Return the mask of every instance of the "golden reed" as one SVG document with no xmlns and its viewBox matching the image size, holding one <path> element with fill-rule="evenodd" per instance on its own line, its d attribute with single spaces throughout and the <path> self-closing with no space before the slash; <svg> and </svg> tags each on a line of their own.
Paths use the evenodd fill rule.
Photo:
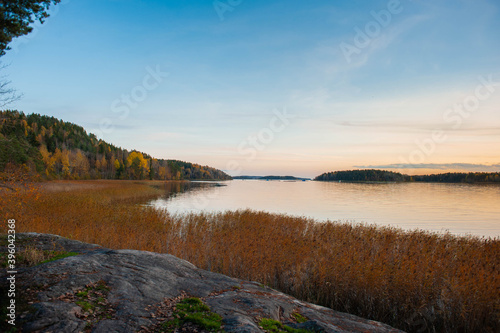
<svg viewBox="0 0 500 333">
<path fill-rule="evenodd" d="M 450 234 L 440 235 L 422 231 L 407 232 L 394 228 L 333 222 L 319 223 L 311 219 L 246 210 L 227 213 L 172 215 L 141 204 L 162 194 L 162 182 L 106 181 L 66 181 L 45 183 L 34 195 L 33 191 L 2 191 L 2 222 L 12 217 L 17 220 L 17 232 L 51 233 L 115 249 L 133 249 L 169 253 L 189 261 L 201 268 L 244 279 L 258 281 L 301 299 L 372 319 L 384 322 L 409 332 L 499 332 L 500 326 L 500 239 L 472 237 L 457 237 Z M 173 181 L 169 186 L 181 186 Z"/>
</svg>

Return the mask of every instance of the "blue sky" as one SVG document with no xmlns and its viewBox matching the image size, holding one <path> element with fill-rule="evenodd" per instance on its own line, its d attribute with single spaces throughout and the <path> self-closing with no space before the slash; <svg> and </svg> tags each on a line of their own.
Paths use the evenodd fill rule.
<svg viewBox="0 0 500 333">
<path fill-rule="evenodd" d="M 361 167 L 384 167 L 410 173 L 441 172 L 445 170 L 499 171 L 500 115 L 500 5 L 496 0 L 456 1 L 278 1 L 242 0 L 207 1 L 69 0 L 57 5 L 45 25 L 36 25 L 34 33 L 16 40 L 1 61 L 9 66 L 5 71 L 15 88 L 25 95 L 9 108 L 50 115 L 81 125 L 101 138 L 123 148 L 140 150 L 159 158 L 174 158 L 213 166 L 233 174 L 289 174 L 311 177 L 323 172 Z"/>
</svg>

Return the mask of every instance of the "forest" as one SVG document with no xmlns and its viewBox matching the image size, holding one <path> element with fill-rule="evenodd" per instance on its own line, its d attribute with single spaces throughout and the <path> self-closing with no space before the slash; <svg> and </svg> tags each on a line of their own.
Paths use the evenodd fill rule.
<svg viewBox="0 0 500 333">
<path fill-rule="evenodd" d="M 314 180 L 319 181 L 341 181 L 364 182 L 429 182 L 452 183 L 500 183 L 500 172 L 494 173 L 479 172 L 461 173 L 449 173 L 426 175 L 411 176 L 395 172 L 380 170 L 371 169 L 367 170 L 355 170 L 328 172 L 316 177 Z"/>
<path fill-rule="evenodd" d="M 0 111 L 0 173 L 7 167 L 16 167 L 25 166 L 34 173 L 41 175 L 43 179 L 69 179 L 76 180 L 81 179 L 172 180 L 227 180 L 232 178 L 222 171 L 206 166 L 175 160 L 157 159 L 147 154 L 134 150 L 130 151 L 117 147 L 98 138 L 93 134 L 87 133 L 83 127 L 51 117 L 37 114 L 26 115 L 21 111 Z"/>
<path fill-rule="evenodd" d="M 412 176 L 413 181 L 430 182 L 457 183 L 487 183 L 500 182 L 500 172 L 495 173 L 475 172 L 476 173 L 471 172 L 469 173 L 448 173 L 427 175 L 417 176 Z"/>
<path fill-rule="evenodd" d="M 320 181 L 343 181 L 364 182 L 368 181 L 379 182 L 400 182 L 409 181 L 408 176 L 399 173 L 388 171 L 371 169 L 369 170 L 360 170 L 338 171 L 325 173 L 317 177 L 313 180 Z"/>
</svg>

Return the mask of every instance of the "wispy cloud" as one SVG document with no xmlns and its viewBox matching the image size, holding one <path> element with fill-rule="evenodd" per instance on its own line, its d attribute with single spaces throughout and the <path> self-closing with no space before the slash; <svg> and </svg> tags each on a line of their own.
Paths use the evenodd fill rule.
<svg viewBox="0 0 500 333">
<path fill-rule="evenodd" d="M 362 49 L 359 55 L 354 55 L 349 63 L 346 61 L 345 57 L 340 48 L 341 43 L 347 43 L 352 44 L 356 33 L 353 26 L 352 32 L 349 36 L 345 36 L 341 39 L 336 39 L 322 42 L 319 47 L 314 50 L 313 57 L 320 59 L 325 59 L 328 61 L 321 61 L 319 67 L 324 72 L 330 76 L 336 76 L 339 74 L 348 72 L 359 69 L 367 65 L 371 57 L 387 48 L 397 41 L 400 36 L 414 28 L 418 24 L 431 18 L 430 16 L 417 15 L 413 15 L 402 20 L 396 23 L 392 23 L 389 27 L 385 28 L 379 36 L 371 40 L 368 46 Z"/>
<path fill-rule="evenodd" d="M 158 141 L 165 140 L 178 139 L 186 135 L 180 134 L 181 133 L 172 132 L 160 131 L 162 132 L 157 132 L 148 134 L 147 138 L 145 139 L 150 140 Z"/>
<path fill-rule="evenodd" d="M 406 131 L 409 130 L 424 131 L 422 132 L 432 131 L 437 128 L 438 124 L 434 123 L 429 123 L 401 122 L 387 122 L 365 121 L 340 121 L 334 123 L 339 126 L 348 127 L 363 127 L 397 131 L 398 132 L 402 130 Z M 489 136 L 493 135 L 500 136 L 500 126 L 469 126 L 457 129 L 453 129 L 451 125 L 446 124 L 446 126 L 438 126 L 444 130 L 449 130 L 462 135 L 475 135 L 473 136 L 484 135 Z"/>
<path fill-rule="evenodd" d="M 386 49 L 397 40 L 400 36 L 406 32 L 411 30 L 415 26 L 420 23 L 431 18 L 428 16 L 417 15 L 406 18 L 401 22 L 392 25 L 388 28 L 387 32 L 383 34 L 378 38 L 374 39 L 370 44 L 368 48 L 362 53 L 360 58 L 352 64 L 354 68 L 358 68 L 363 66 L 367 64 L 371 56 L 380 51 Z"/>
<path fill-rule="evenodd" d="M 426 164 L 422 163 L 423 164 L 397 164 L 375 165 L 368 165 L 354 166 L 355 168 L 368 169 L 425 169 L 448 170 L 461 170 L 475 172 L 500 172 L 500 164 L 481 164 L 459 163 L 449 163 L 445 164 L 427 163 Z"/>
</svg>

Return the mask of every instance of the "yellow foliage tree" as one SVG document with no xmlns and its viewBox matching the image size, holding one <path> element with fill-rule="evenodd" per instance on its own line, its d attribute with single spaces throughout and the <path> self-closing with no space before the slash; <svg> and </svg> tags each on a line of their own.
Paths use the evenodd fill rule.
<svg viewBox="0 0 500 333">
<path fill-rule="evenodd" d="M 75 156 L 74 163 L 74 171 L 75 175 L 79 178 L 87 178 L 89 169 L 90 168 L 88 159 L 87 158 L 80 150 L 78 150 Z"/>
<path fill-rule="evenodd" d="M 159 179 L 164 180 L 166 179 L 166 168 L 164 167 L 159 167 L 158 174 Z"/>
<path fill-rule="evenodd" d="M 107 167 L 108 163 L 107 165 L 107 161 L 104 155 L 101 159 L 100 163 L 101 165 L 102 171 L 105 171 Z"/>
<path fill-rule="evenodd" d="M 46 146 L 45 145 L 41 145 L 39 149 L 42 156 L 42 159 L 46 168 L 48 167 L 50 163 L 50 159 L 51 155 L 48 151 Z"/>
<path fill-rule="evenodd" d="M 127 158 L 127 166 L 133 178 L 138 179 L 143 179 L 145 175 L 146 175 L 150 172 L 148 160 L 144 158 L 144 157 L 141 152 L 132 151 Z"/>
<path fill-rule="evenodd" d="M 70 166 L 69 153 L 67 150 L 63 150 L 61 155 L 62 171 L 64 178 L 69 178 L 71 172 L 70 171 Z"/>
</svg>

